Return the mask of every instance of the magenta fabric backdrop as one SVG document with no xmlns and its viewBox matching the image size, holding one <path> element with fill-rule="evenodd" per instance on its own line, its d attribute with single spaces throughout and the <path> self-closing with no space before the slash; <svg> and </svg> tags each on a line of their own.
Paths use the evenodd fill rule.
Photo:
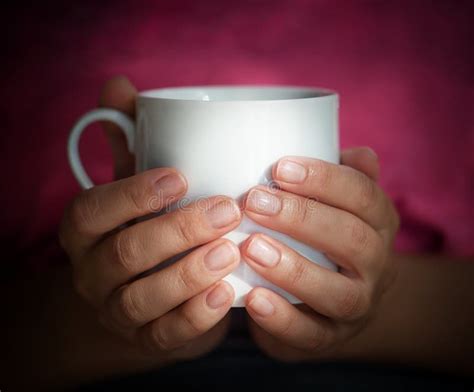
<svg viewBox="0 0 474 392">
<path fill-rule="evenodd" d="M 69 129 L 79 115 L 96 105 L 100 86 L 112 75 L 125 74 L 141 89 L 175 85 L 206 84 L 296 84 L 329 87 L 341 94 L 341 146 L 370 145 L 379 153 L 382 167 L 381 184 L 395 200 L 402 215 L 402 229 L 397 241 L 398 250 L 448 252 L 473 255 L 474 102 L 472 40 L 472 8 L 468 2 L 360 2 L 291 0 L 287 1 L 222 1 L 122 2 L 59 2 L 46 8 L 43 2 L 30 8 L 5 10 L 2 34 L 8 42 L 2 66 L 2 142 L 1 205 L 3 209 L 2 245 L 13 252 L 7 264 L 14 267 L 20 264 L 39 266 L 55 261 L 59 252 L 55 234 L 64 206 L 79 190 L 67 164 L 65 145 Z M 87 132 L 82 148 L 89 170 L 98 183 L 111 180 L 111 155 L 102 132 Z"/>
</svg>

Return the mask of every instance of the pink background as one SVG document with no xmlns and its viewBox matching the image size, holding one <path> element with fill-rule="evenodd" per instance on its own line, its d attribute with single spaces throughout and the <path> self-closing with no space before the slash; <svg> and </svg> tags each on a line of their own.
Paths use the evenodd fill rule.
<svg viewBox="0 0 474 392">
<path fill-rule="evenodd" d="M 378 152 L 382 166 L 381 184 L 394 199 L 402 215 L 402 229 L 397 241 L 398 250 L 474 254 L 473 235 L 474 104 L 471 8 L 468 2 L 360 2 L 292 0 L 288 1 L 220 1 L 126 2 L 81 2 L 79 7 L 61 1 L 48 8 L 38 5 L 25 9 L 6 9 L 3 36 L 9 41 L 2 66 L 1 201 L 3 220 L 1 240 L 4 249 L 10 249 L 12 254 L 2 267 L 39 266 L 58 260 L 59 251 L 56 239 L 57 225 L 65 205 L 79 190 L 67 164 L 65 145 L 69 129 L 79 115 L 96 105 L 100 87 L 106 79 L 116 74 L 125 74 L 141 89 L 173 85 L 258 83 L 297 84 L 327 87 L 339 91 L 341 96 L 341 146 L 370 145 Z M 93 178 L 100 183 L 111 179 L 111 157 L 102 132 L 87 132 L 82 150 Z"/>
</svg>

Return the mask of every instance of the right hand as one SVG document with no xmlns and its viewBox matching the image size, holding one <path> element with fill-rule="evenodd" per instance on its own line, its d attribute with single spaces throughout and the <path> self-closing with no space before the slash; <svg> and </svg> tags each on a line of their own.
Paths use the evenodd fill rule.
<svg viewBox="0 0 474 392">
<path fill-rule="evenodd" d="M 241 213 L 235 201 L 227 197 L 217 196 L 189 204 L 185 207 L 133 224 L 129 222 L 162 209 L 185 194 L 187 185 L 183 175 L 173 168 L 157 168 L 107 184 L 94 187 L 79 194 L 66 209 L 60 231 L 61 244 L 70 257 L 76 291 L 98 310 L 100 320 L 106 327 L 131 341 L 144 354 L 172 360 L 196 357 L 212 349 L 225 334 L 228 322 L 225 317 L 235 297 L 232 287 L 222 279 L 238 266 L 240 259 L 238 247 L 230 241 L 219 237 L 239 226 Z M 190 250 L 188 254 L 174 264 L 156 272 L 144 274 L 165 260 Z M 108 84 L 112 89 L 125 82 L 119 80 Z"/>
</svg>

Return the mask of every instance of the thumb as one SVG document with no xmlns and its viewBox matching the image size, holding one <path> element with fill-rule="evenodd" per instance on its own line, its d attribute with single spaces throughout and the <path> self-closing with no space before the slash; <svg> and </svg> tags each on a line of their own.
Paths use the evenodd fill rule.
<svg viewBox="0 0 474 392">
<path fill-rule="evenodd" d="M 107 81 L 102 88 L 99 101 L 99 106 L 117 109 L 134 118 L 135 114 L 135 100 L 137 93 L 136 89 L 126 77 L 118 76 Z M 114 161 L 114 177 L 117 179 L 133 175 L 135 158 L 128 150 L 126 138 L 120 128 L 111 122 L 103 121 L 102 124 L 108 140 L 110 144 Z"/>
<path fill-rule="evenodd" d="M 357 170 L 362 172 L 375 181 L 377 181 L 379 176 L 380 169 L 380 165 L 376 154 L 371 148 L 367 147 L 354 147 L 356 148 L 347 149 L 341 152 L 341 163 L 344 165 L 349 166 Z"/>
</svg>

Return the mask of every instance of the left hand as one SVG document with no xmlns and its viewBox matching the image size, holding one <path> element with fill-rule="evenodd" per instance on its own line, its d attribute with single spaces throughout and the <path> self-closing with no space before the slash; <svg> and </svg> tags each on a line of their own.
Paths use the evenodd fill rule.
<svg viewBox="0 0 474 392">
<path fill-rule="evenodd" d="M 273 168 L 273 178 L 279 186 L 278 190 L 258 186 L 250 190 L 244 202 L 244 212 L 258 224 L 286 234 L 323 252 L 339 266 L 339 272 L 333 272 L 312 262 L 278 241 L 260 233 L 254 234 L 241 245 L 241 254 L 250 266 L 263 277 L 300 299 L 304 304 L 295 306 L 273 291 L 261 287 L 253 289 L 246 297 L 246 307 L 251 319 L 250 327 L 253 337 L 260 348 L 272 357 L 284 360 L 306 360 L 319 358 L 358 333 L 368 321 L 376 308 L 378 302 L 395 275 L 390 255 L 393 241 L 399 225 L 399 217 L 390 199 L 376 183 L 380 167 L 375 153 L 367 148 L 355 148 L 341 152 L 341 165 L 329 163 L 321 160 L 301 157 L 284 157 Z"/>
</svg>

